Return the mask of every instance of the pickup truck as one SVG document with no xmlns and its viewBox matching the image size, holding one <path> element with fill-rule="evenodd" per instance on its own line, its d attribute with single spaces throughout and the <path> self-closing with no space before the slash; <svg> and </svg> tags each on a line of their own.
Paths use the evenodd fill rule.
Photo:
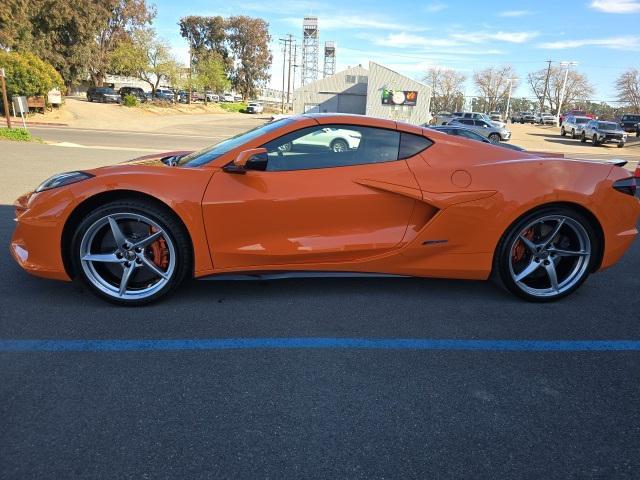
<svg viewBox="0 0 640 480">
<path fill-rule="evenodd" d="M 520 124 L 529 123 L 534 123 L 535 121 L 535 115 L 531 112 L 518 112 L 512 116 L 512 123 L 522 123 Z"/>
</svg>

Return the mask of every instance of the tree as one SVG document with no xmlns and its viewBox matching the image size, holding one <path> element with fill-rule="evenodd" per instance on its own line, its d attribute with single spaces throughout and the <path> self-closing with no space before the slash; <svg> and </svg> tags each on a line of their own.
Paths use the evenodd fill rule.
<svg viewBox="0 0 640 480">
<path fill-rule="evenodd" d="M 231 77 L 232 84 L 245 100 L 255 96 L 257 92 L 258 85 L 269 80 L 270 76 L 269 70 L 272 60 L 272 56 L 269 50 L 269 43 L 271 38 L 268 32 L 268 23 L 261 19 L 244 16 L 234 16 L 229 18 L 227 22 L 228 42 L 234 62 L 234 66 Z"/>
<path fill-rule="evenodd" d="M 120 42 L 130 40 L 132 35 L 137 31 L 143 29 L 146 25 L 151 23 L 155 15 L 155 9 L 147 5 L 145 0 L 110 0 L 105 3 L 110 12 L 98 33 L 95 54 L 91 58 L 89 69 L 93 81 L 96 86 L 102 86 L 110 63 L 110 57 Z"/>
<path fill-rule="evenodd" d="M 231 68 L 231 61 L 227 47 L 227 36 L 226 32 L 227 24 L 226 20 L 220 16 L 209 17 L 199 16 L 188 16 L 180 19 L 179 23 L 181 36 L 186 39 L 189 44 L 194 63 L 197 63 L 199 57 L 214 52 L 218 54 L 222 60 L 227 71 Z"/>
<path fill-rule="evenodd" d="M 498 105 L 506 101 L 510 86 L 510 78 L 513 83 L 511 86 L 513 91 L 517 88 L 518 82 L 518 78 L 513 68 L 509 65 L 505 65 L 500 67 L 490 67 L 483 70 L 474 72 L 473 81 L 480 96 L 485 99 L 485 111 L 491 111 L 496 110 Z"/>
<path fill-rule="evenodd" d="M 634 68 L 623 73 L 616 79 L 616 87 L 618 91 L 618 100 L 624 105 L 630 109 L 635 113 L 640 113 L 640 70 Z"/>
<path fill-rule="evenodd" d="M 564 106 L 572 105 L 579 101 L 584 100 L 593 94 L 593 88 L 586 77 L 578 72 L 569 69 L 563 103 Z M 549 72 L 549 81 L 545 103 L 548 101 L 549 107 L 552 113 L 556 114 L 559 106 L 566 69 L 561 66 L 552 66 Z M 547 73 L 547 68 L 538 71 L 529 73 L 527 79 L 530 87 L 535 96 L 538 98 L 538 102 L 541 102 Z"/>
<path fill-rule="evenodd" d="M 226 75 L 224 69 L 224 64 L 217 54 L 212 53 L 206 56 L 201 57 L 195 68 L 195 75 L 193 79 L 193 84 L 199 89 L 206 92 L 208 90 L 218 93 L 222 93 L 229 88 L 230 84 L 229 80 Z M 207 101 L 205 94 L 205 102 Z"/>
<path fill-rule="evenodd" d="M 169 46 L 157 38 L 155 31 L 151 29 L 135 31 L 129 40 L 120 42 L 110 57 L 110 66 L 113 73 L 136 77 L 148 83 L 154 93 L 163 79 L 169 80 L 178 66 L 177 61 L 171 56 Z"/>
<path fill-rule="evenodd" d="M 8 52 L 0 50 L 0 65 L 5 69 L 7 93 L 9 98 L 14 95 L 23 96 L 28 96 L 45 95 L 54 88 L 64 89 L 64 83 L 62 78 L 51 65 L 30 53 Z"/>
<path fill-rule="evenodd" d="M 464 82 L 467 80 L 465 75 L 454 70 L 438 67 L 430 67 L 427 71 L 423 80 L 432 87 L 433 102 L 430 108 L 434 111 L 455 111 L 462 107 L 464 99 Z"/>
</svg>

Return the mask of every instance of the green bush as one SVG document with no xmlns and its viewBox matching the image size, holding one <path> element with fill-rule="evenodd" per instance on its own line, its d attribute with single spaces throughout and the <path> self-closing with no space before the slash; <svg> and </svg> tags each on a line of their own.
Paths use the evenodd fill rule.
<svg viewBox="0 0 640 480">
<path fill-rule="evenodd" d="M 29 131 L 23 128 L 0 128 L 0 139 L 3 139 L 17 141 L 30 141 L 34 140 L 34 139 Z"/>
<path fill-rule="evenodd" d="M 122 104 L 127 107 L 134 107 L 138 106 L 139 103 L 138 98 L 133 95 L 129 94 L 128 94 L 124 96 Z"/>
<path fill-rule="evenodd" d="M 51 65 L 30 53 L 21 53 L 13 51 L 7 52 L 0 49 L 0 67 L 5 69 L 6 77 L 7 93 L 9 97 L 16 95 L 30 97 L 28 96 L 46 95 L 52 88 L 59 88 L 64 94 L 64 83 L 62 77 Z"/>
<path fill-rule="evenodd" d="M 228 103 L 224 102 L 219 104 L 222 109 L 229 112 L 237 112 L 242 113 L 247 110 L 246 109 L 246 104 L 242 103 L 243 102 L 233 103 Z"/>
</svg>

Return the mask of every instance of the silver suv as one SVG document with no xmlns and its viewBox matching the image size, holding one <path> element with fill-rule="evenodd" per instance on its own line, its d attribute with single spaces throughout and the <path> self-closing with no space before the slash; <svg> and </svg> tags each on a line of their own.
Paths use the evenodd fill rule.
<svg viewBox="0 0 640 480">
<path fill-rule="evenodd" d="M 566 135 L 566 134 L 570 134 L 572 138 L 576 138 L 582 130 L 582 127 L 592 119 L 588 117 L 580 116 L 568 115 L 563 121 L 560 132 L 562 137 Z"/>
<path fill-rule="evenodd" d="M 511 136 L 511 131 L 510 131 L 504 127 L 497 127 L 491 122 L 486 121 L 482 119 L 460 118 L 461 119 L 456 119 L 450 122 L 449 125 L 459 125 L 464 126 L 472 130 L 489 139 L 493 143 L 498 143 L 501 141 L 508 141 Z"/>
<path fill-rule="evenodd" d="M 581 133 L 581 142 L 586 143 L 587 139 L 591 140 L 594 146 L 600 145 L 610 141 L 617 143 L 617 147 L 620 148 L 624 147 L 627 139 L 627 134 L 620 127 L 617 123 L 613 122 L 595 120 L 591 120 L 583 125 Z"/>
</svg>

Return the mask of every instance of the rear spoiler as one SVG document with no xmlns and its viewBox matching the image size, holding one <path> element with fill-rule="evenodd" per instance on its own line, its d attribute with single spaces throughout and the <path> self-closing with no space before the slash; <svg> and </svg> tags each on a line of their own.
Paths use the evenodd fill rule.
<svg viewBox="0 0 640 480">
<path fill-rule="evenodd" d="M 627 160 L 619 159 L 609 159 L 611 160 L 607 160 L 606 163 L 620 167 L 621 167 L 625 166 L 628 162 Z"/>
</svg>

